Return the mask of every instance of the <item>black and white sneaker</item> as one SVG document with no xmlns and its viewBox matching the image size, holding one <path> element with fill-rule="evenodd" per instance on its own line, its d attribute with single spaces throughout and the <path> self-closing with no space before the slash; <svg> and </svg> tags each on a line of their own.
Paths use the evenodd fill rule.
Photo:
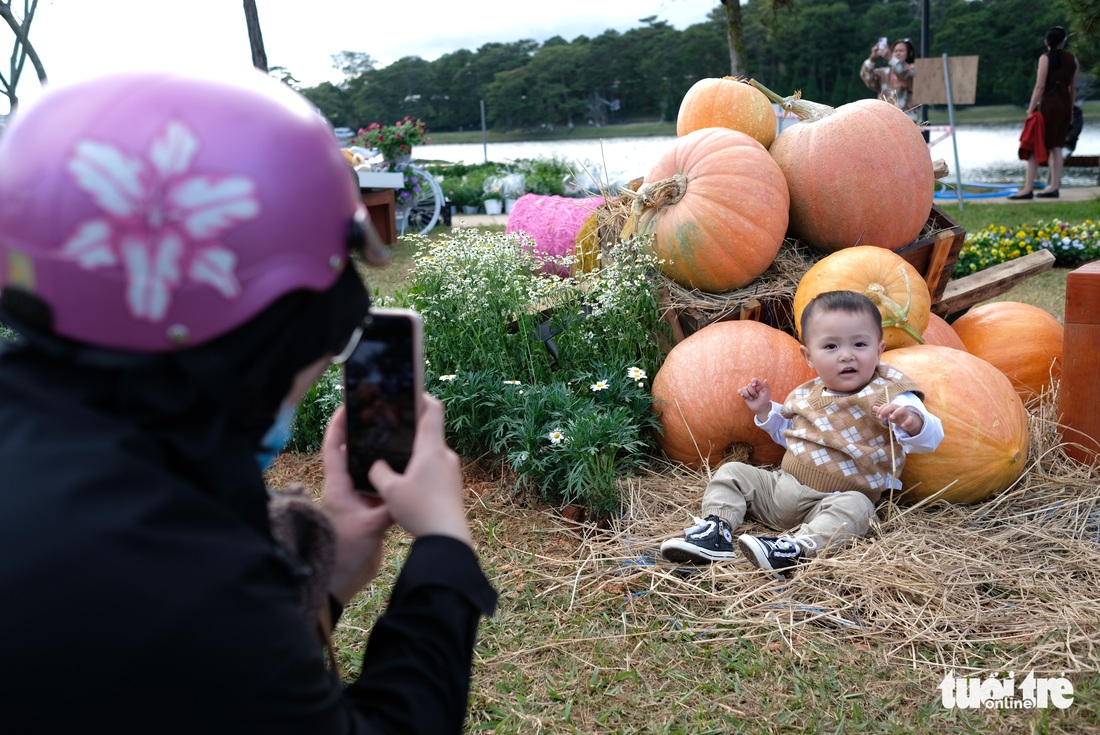
<svg viewBox="0 0 1100 735">
<path fill-rule="evenodd" d="M 806 551 L 811 551 L 817 548 L 816 542 L 808 536 L 791 537 L 786 535 L 778 537 L 758 537 L 745 534 L 740 536 L 737 541 L 738 546 L 747 559 L 755 566 L 778 577 L 782 577 L 803 558 Z"/>
<path fill-rule="evenodd" d="M 737 557 L 733 547 L 731 526 L 726 520 L 712 514 L 705 519 L 694 518 L 696 524 L 684 530 L 684 538 L 670 539 L 661 544 L 660 552 L 667 560 L 677 563 L 693 563 L 702 564 L 718 561 L 731 560 Z"/>
</svg>

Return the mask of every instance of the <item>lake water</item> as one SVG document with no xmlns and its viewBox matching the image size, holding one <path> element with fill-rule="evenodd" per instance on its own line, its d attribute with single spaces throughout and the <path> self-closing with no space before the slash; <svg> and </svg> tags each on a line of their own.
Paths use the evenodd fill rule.
<svg viewBox="0 0 1100 735">
<path fill-rule="evenodd" d="M 634 178 L 642 176 L 675 139 L 672 135 L 637 138 L 609 138 L 601 140 L 503 143 L 430 145 L 417 147 L 417 157 L 461 163 L 504 162 L 521 158 L 559 158 L 580 172 L 586 171 L 601 182 L 609 183 L 612 191 Z M 955 136 L 962 182 L 970 183 L 1023 183 L 1026 165 L 1017 155 L 1021 125 L 957 125 Z M 949 127 L 931 129 L 931 156 L 946 160 L 950 171 L 947 181 L 956 182 L 955 157 Z M 1100 154 L 1100 121 L 1086 121 L 1075 152 L 1082 155 Z M 1096 169 L 1066 169 L 1062 180 L 1068 185 L 1096 186 L 1097 181 Z M 1047 173 L 1041 169 L 1039 176 L 1040 182 L 1046 182 Z M 587 190 L 596 191 L 601 187 L 586 185 Z M 947 137 L 936 144 L 936 139 L 946 133 Z"/>
</svg>

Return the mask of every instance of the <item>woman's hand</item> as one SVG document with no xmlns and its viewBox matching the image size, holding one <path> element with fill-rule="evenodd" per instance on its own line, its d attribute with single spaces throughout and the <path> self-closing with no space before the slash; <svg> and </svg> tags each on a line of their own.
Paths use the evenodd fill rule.
<svg viewBox="0 0 1100 735">
<path fill-rule="evenodd" d="M 459 456 L 445 443 L 443 408 L 440 401 L 424 393 L 422 410 L 419 416 L 411 459 L 404 473 L 399 475 L 383 461 L 374 462 L 367 477 L 384 500 L 393 519 L 414 537 L 433 535 L 450 536 L 472 546 L 472 541 L 466 518 L 462 492 L 463 484 Z"/>
<path fill-rule="evenodd" d="M 330 419 L 323 439 L 322 454 L 324 472 L 323 507 L 336 529 L 337 543 L 335 569 L 328 589 L 343 606 L 376 576 L 382 561 L 382 542 L 385 532 L 394 523 L 389 511 L 381 499 L 369 497 L 357 492 L 347 471 L 345 410 L 342 405 Z"/>
</svg>

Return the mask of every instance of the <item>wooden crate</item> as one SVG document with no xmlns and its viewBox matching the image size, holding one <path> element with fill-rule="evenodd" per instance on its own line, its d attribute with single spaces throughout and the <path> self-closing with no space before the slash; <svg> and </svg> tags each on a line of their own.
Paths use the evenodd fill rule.
<svg viewBox="0 0 1100 735">
<path fill-rule="evenodd" d="M 929 233 L 896 251 L 922 275 L 928 285 L 933 306 L 942 299 L 965 239 L 965 230 L 937 207 L 933 206 L 924 230 Z"/>
<path fill-rule="evenodd" d="M 665 300 L 665 321 L 672 327 L 674 341 L 678 342 L 701 328 L 715 322 L 748 319 L 763 322 L 797 337 L 797 330 L 794 323 L 793 295 L 800 273 L 790 275 L 789 294 L 774 296 L 761 296 L 753 293 L 753 284 L 731 294 L 727 301 L 716 306 L 702 305 L 677 305 L 669 302 L 667 291 L 662 295 Z M 943 296 L 965 239 L 965 230 L 937 207 L 933 206 L 920 238 L 896 251 L 926 279 L 934 306 Z M 817 260 L 825 256 L 818 253 Z"/>
</svg>

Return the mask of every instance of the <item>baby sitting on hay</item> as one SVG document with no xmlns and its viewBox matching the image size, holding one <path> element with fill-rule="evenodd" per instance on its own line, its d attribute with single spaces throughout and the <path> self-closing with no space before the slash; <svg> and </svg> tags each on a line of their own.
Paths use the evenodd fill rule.
<svg viewBox="0 0 1100 735">
<path fill-rule="evenodd" d="M 838 548 L 867 533 L 884 489 L 901 489 L 899 478 L 907 453 L 933 452 L 944 437 L 941 420 L 927 411 L 919 386 L 904 374 L 879 362 L 885 347 L 879 309 L 867 296 L 845 290 L 821 293 L 807 305 L 801 316 L 802 354 L 818 377 L 793 390 L 783 405 L 773 402 L 767 380 L 754 378 L 738 392 L 755 415 L 754 421 L 786 450 L 779 470 L 768 470 L 737 462 L 725 463 L 714 474 L 702 497 L 702 517 L 679 538 L 665 540 L 660 549 L 664 558 L 677 563 L 704 563 L 735 559 L 732 531 L 748 516 L 776 530 L 795 529 L 777 537 L 740 535 L 736 545 L 752 565 L 780 577 L 800 561 L 830 548 Z"/>
</svg>

